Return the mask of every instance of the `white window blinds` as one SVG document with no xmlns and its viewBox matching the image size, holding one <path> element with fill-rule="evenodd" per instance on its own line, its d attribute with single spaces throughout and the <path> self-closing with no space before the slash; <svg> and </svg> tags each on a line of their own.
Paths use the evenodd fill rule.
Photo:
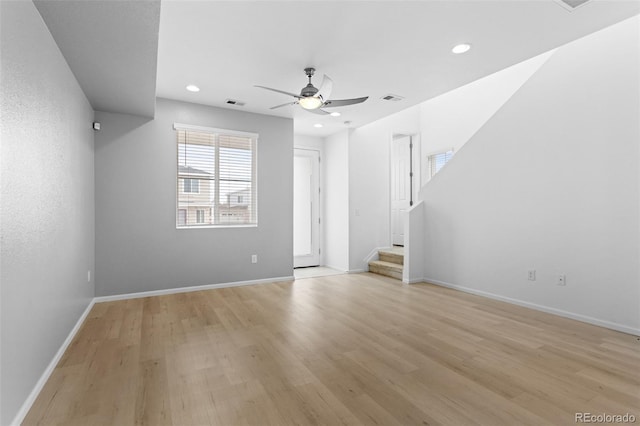
<svg viewBox="0 0 640 426">
<path fill-rule="evenodd" d="M 429 156 L 429 161 L 430 177 L 432 177 L 452 158 L 453 154 L 453 149 L 435 154 Z"/>
<path fill-rule="evenodd" d="M 256 169 L 257 141 L 258 135 L 249 133 L 175 124 L 177 136 L 177 204 L 176 224 L 178 228 L 230 226 L 239 225 L 257 225 L 257 196 Z"/>
</svg>

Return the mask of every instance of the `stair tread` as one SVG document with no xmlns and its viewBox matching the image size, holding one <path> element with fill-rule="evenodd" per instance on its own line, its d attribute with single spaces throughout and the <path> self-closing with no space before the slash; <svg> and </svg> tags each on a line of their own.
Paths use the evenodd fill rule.
<svg viewBox="0 0 640 426">
<path fill-rule="evenodd" d="M 404 256 L 404 253 L 393 249 L 380 249 L 379 248 L 378 253 L 390 254 L 391 255 Z"/>
<path fill-rule="evenodd" d="M 369 265 L 372 265 L 383 266 L 387 268 L 396 270 L 401 271 L 402 271 L 403 267 L 403 265 L 395 263 L 384 261 L 378 260 L 374 260 L 369 262 Z"/>
<path fill-rule="evenodd" d="M 394 263 L 400 265 L 404 265 L 404 255 L 396 251 L 386 250 L 379 250 L 378 253 L 380 261 L 384 261 Z"/>
</svg>

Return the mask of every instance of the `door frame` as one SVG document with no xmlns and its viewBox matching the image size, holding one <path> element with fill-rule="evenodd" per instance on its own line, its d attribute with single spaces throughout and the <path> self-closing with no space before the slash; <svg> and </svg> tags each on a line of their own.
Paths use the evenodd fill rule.
<svg viewBox="0 0 640 426">
<path fill-rule="evenodd" d="M 322 223 L 321 218 L 322 212 L 321 189 L 321 169 L 320 165 L 321 157 L 321 150 L 307 147 L 294 147 L 294 159 L 299 151 L 307 151 L 308 155 L 317 158 L 313 167 L 316 177 L 317 187 L 317 191 L 313 190 L 312 197 L 316 204 L 312 209 L 312 253 L 305 258 L 301 256 L 294 256 L 293 263 L 294 268 L 301 267 L 318 266 L 322 266 Z M 315 212 L 315 218 L 313 217 Z"/>
<path fill-rule="evenodd" d="M 420 190 L 422 186 L 421 151 L 421 140 L 420 133 L 412 132 L 393 131 L 389 135 L 389 142 L 388 147 L 389 157 L 389 172 L 388 181 L 389 187 L 388 198 L 389 232 L 388 236 L 389 246 L 393 246 L 393 228 L 392 205 L 392 193 L 391 188 L 393 176 L 392 170 L 393 164 L 393 160 L 392 156 L 393 150 L 393 144 L 395 140 L 404 137 L 409 137 L 412 145 L 412 159 L 411 159 L 413 175 L 412 185 L 413 205 L 417 204 Z"/>
</svg>

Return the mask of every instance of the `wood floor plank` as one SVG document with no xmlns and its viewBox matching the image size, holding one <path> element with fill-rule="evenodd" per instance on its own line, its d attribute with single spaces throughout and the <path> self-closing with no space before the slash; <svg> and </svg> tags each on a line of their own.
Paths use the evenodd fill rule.
<svg viewBox="0 0 640 426">
<path fill-rule="evenodd" d="M 23 425 L 225 425 L 454 425 L 575 424 L 575 412 L 640 415 L 640 342 L 637 337 L 429 284 L 403 285 L 396 280 L 370 274 L 349 274 L 251 286 L 202 291 L 95 304 L 24 420 Z"/>
</svg>

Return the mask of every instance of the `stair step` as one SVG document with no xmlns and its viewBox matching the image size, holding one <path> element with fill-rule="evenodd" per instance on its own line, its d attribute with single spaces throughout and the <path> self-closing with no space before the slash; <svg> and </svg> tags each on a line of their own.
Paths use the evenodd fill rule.
<svg viewBox="0 0 640 426">
<path fill-rule="evenodd" d="M 401 280 L 403 273 L 403 266 L 399 264 L 393 262 L 389 262 L 381 260 L 375 261 L 369 261 L 369 270 L 370 272 L 382 275 L 387 276 Z"/>
<path fill-rule="evenodd" d="M 404 255 L 396 251 L 388 250 L 378 250 L 379 260 L 387 262 L 394 263 L 399 265 L 403 265 Z"/>
</svg>

